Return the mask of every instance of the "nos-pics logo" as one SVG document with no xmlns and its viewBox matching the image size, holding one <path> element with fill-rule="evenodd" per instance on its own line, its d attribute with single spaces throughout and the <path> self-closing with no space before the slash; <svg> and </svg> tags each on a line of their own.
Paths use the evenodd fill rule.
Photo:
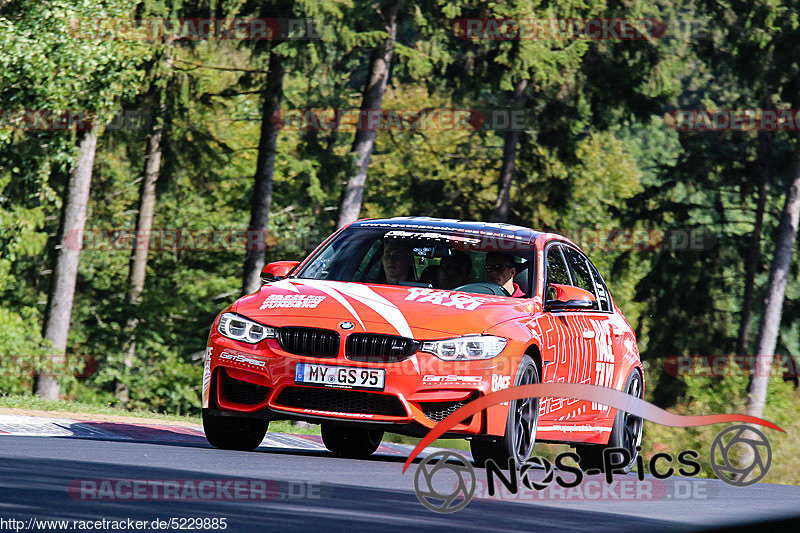
<svg viewBox="0 0 800 533">
<path fill-rule="evenodd" d="M 452 513 L 465 507 L 473 498 L 476 492 L 477 478 L 475 469 L 465 457 L 455 451 L 443 450 L 429 455 L 420 462 L 414 477 L 414 486 L 416 494 L 421 503 L 430 510 L 439 513 Z M 771 465 L 772 453 L 770 444 L 765 434 L 749 425 L 734 425 L 723 430 L 714 438 L 710 452 L 711 467 L 717 477 L 726 483 L 736 486 L 746 486 L 758 482 L 767 474 Z M 546 458 L 532 457 L 520 465 L 518 472 L 510 473 L 509 477 L 514 479 L 513 494 L 517 491 L 516 479 L 520 480 L 524 486 L 531 490 L 541 491 L 548 487 L 554 480 L 564 487 L 574 487 L 583 481 L 583 474 L 576 466 L 567 469 L 575 478 L 568 483 L 555 474 L 552 464 Z M 620 452 L 629 453 L 623 449 L 608 449 L 604 455 L 605 482 L 611 483 L 614 473 L 625 473 L 617 467 L 621 464 L 611 457 Z M 485 466 L 490 493 L 494 494 L 494 479 L 499 479 L 509 489 L 506 478 L 500 473 L 500 468 L 490 459 Z M 541 479 L 535 481 L 530 478 L 534 469 L 543 471 Z M 693 474 L 700 472 L 700 464 L 687 460 L 686 465 L 696 465 Z M 566 451 L 563 455 L 576 461 L 577 455 Z M 679 454 L 697 458 L 696 452 L 690 451 Z M 666 475 L 653 475 L 660 479 L 671 476 L 673 469 Z M 516 470 L 517 466 L 512 459 L 508 466 Z M 645 477 L 642 470 L 639 474 L 640 481 Z M 651 462 L 651 473 L 655 469 Z M 688 471 L 680 470 L 685 476 Z"/>
</svg>

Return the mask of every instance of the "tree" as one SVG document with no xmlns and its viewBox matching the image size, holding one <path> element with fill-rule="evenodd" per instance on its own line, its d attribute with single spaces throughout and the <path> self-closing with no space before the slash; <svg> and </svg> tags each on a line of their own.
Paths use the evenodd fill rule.
<svg viewBox="0 0 800 533">
<path fill-rule="evenodd" d="M 70 139 L 72 127 L 55 135 L 47 159 L 58 162 L 70 168 L 68 181 L 64 190 L 57 250 L 46 308 L 43 335 L 50 345 L 52 369 L 62 367 L 64 353 L 66 349 L 80 254 L 80 246 L 66 240 L 82 234 L 86 219 L 86 211 L 99 129 L 112 118 L 105 114 L 116 107 L 119 97 L 136 89 L 141 74 L 137 69 L 139 62 L 148 55 L 146 48 L 136 43 L 99 38 L 95 35 L 77 35 L 68 31 L 66 22 L 88 22 L 102 17 L 113 18 L 130 14 L 131 2 L 119 0 L 107 2 L 100 6 L 91 0 L 69 1 L 61 0 L 24 2 L 12 0 L 1 5 L 0 24 L 3 28 L 3 51 L 0 79 L 0 94 L 5 102 L 18 108 L 50 111 L 56 115 L 66 112 L 91 111 L 99 116 L 92 120 L 91 129 L 79 135 L 77 155 Z M 37 393 L 46 398 L 58 398 L 59 382 L 47 370 L 38 378 Z M 31 57 L 36 61 L 36 68 L 32 68 Z"/>
<path fill-rule="evenodd" d="M 721 32 L 717 36 L 725 38 L 727 46 L 721 49 L 717 40 L 709 39 L 700 50 L 704 57 L 725 75 L 735 80 L 733 96 L 738 99 L 737 103 L 752 104 L 763 109 L 787 106 L 793 108 L 798 105 L 797 92 L 800 80 L 795 70 L 787 70 L 784 65 L 796 63 L 798 29 L 796 23 L 780 16 L 795 10 L 794 2 L 736 2 L 726 4 L 710 1 L 701 3 L 706 12 L 720 22 Z M 770 140 L 763 134 L 759 134 L 756 152 L 757 168 L 758 198 L 749 260 L 746 268 L 745 295 L 737 347 L 746 348 L 754 272 L 757 266 L 756 256 L 764 214 L 764 203 L 771 172 L 789 175 L 787 190 L 770 269 L 764 310 L 761 317 L 757 346 L 758 368 L 771 368 L 779 334 L 787 280 L 796 238 L 800 205 L 800 158 L 796 144 L 778 132 L 770 132 Z M 755 416 L 761 416 L 766 402 L 769 372 L 752 375 L 747 396 L 747 411 Z M 782 150 L 793 154 L 786 167 L 782 168 L 778 155 Z M 754 26 L 760 31 L 741 31 Z"/>
<path fill-rule="evenodd" d="M 82 234 L 85 226 L 86 214 L 97 142 L 97 130 L 93 129 L 83 134 L 79 144 L 79 156 L 71 172 L 64 196 L 64 201 L 58 251 L 51 281 L 51 286 L 45 318 L 43 337 L 50 342 L 53 350 L 52 359 L 54 369 L 63 367 L 63 356 L 67 346 L 67 338 L 77 278 L 78 266 L 81 251 L 79 246 L 68 245 L 66 236 Z M 58 399 L 60 386 L 56 378 L 43 372 L 38 378 L 36 393 L 41 397 L 49 399 Z"/>
<path fill-rule="evenodd" d="M 775 249 L 769 277 L 765 307 L 761 320 L 759 338 L 756 352 L 760 360 L 757 368 L 767 369 L 771 368 L 779 333 L 785 293 L 792 256 L 794 251 L 800 216 L 800 155 L 795 156 L 794 177 L 787 192 L 775 245 Z M 752 379 L 747 400 L 747 413 L 753 416 L 762 417 L 765 404 L 770 373 L 762 372 L 756 374 Z"/>
<path fill-rule="evenodd" d="M 372 50 L 371 54 L 367 79 L 364 89 L 361 107 L 362 117 L 366 114 L 380 112 L 391 68 L 392 59 L 397 33 L 398 15 L 405 0 L 390 0 L 381 4 L 378 13 L 386 36 L 379 45 Z M 369 127 L 363 127 L 366 121 L 362 119 L 356 133 L 351 152 L 355 159 L 354 173 L 349 179 L 341 200 L 337 226 L 341 228 L 358 219 L 360 213 L 369 164 L 377 131 Z"/>
<path fill-rule="evenodd" d="M 474 34 L 464 25 L 461 29 L 463 41 L 460 61 L 455 62 L 450 72 L 450 81 L 459 93 L 466 89 L 480 105 L 499 110 L 525 111 L 525 123 L 512 125 L 505 133 L 496 197 L 489 217 L 492 221 L 505 222 L 509 220 L 512 210 L 512 193 L 520 143 L 526 140 L 533 145 L 547 143 L 545 130 L 550 128 L 543 103 L 549 102 L 557 95 L 566 93 L 575 84 L 581 61 L 591 46 L 584 40 L 558 34 L 557 21 L 588 18 L 600 15 L 606 7 L 604 1 L 579 2 L 563 0 L 547 5 L 536 5 L 526 1 L 516 1 L 477 6 L 470 2 L 458 2 L 448 6 L 449 13 L 479 22 L 480 30 Z M 504 20 L 537 21 L 538 38 L 526 38 L 521 30 L 521 39 L 492 40 L 493 24 Z M 557 22 L 548 27 L 542 20 Z M 535 157 L 535 149 L 524 157 Z"/>
<path fill-rule="evenodd" d="M 248 227 L 248 249 L 245 257 L 242 288 L 242 294 L 249 294 L 261 287 L 260 274 L 264 264 L 265 251 L 261 244 L 265 244 L 265 239 L 258 239 L 259 246 L 252 246 L 254 235 L 266 235 L 273 191 L 273 178 L 277 148 L 278 127 L 274 120 L 275 115 L 280 112 L 283 95 L 283 83 L 285 72 L 285 58 L 274 50 L 270 54 L 267 80 L 265 85 L 260 137 L 258 149 L 257 164 L 251 201 L 250 220 Z"/>
<path fill-rule="evenodd" d="M 145 286 L 150 238 L 156 206 L 156 184 L 161 172 L 162 144 L 167 110 L 166 89 L 163 85 L 168 82 L 173 62 L 170 39 L 164 50 L 163 69 L 158 67 L 152 70 L 161 71 L 154 81 L 149 97 L 154 102 L 151 108 L 158 111 L 152 119 L 151 129 L 148 135 L 144 165 L 144 175 L 140 186 L 139 201 L 135 226 L 137 238 L 131 252 L 129 268 L 127 301 L 130 306 L 137 306 L 141 301 L 141 296 Z M 134 365 L 136 349 L 136 329 L 140 321 L 138 315 L 134 314 L 128 317 L 124 328 L 128 336 L 123 363 L 126 371 L 130 371 Z M 128 401 L 128 385 L 123 382 L 117 382 L 117 398 L 124 403 Z"/>
<path fill-rule="evenodd" d="M 260 274 L 265 262 L 266 235 L 272 203 L 274 174 L 279 130 L 276 118 L 280 113 L 282 103 L 287 60 L 282 49 L 288 46 L 280 39 L 275 39 L 265 44 L 257 41 L 254 47 L 255 54 L 269 54 L 267 75 L 263 90 L 263 100 L 257 160 L 250 206 L 250 218 L 248 226 L 247 248 L 243 268 L 241 294 L 249 294 L 261 287 Z M 291 18 L 294 5 L 294 1 L 279 1 L 272 5 L 257 3 L 244 5 L 239 15 L 279 17 L 286 19 Z"/>
<path fill-rule="evenodd" d="M 509 217 L 510 207 L 510 195 L 520 134 L 520 130 L 516 128 L 506 131 L 506 136 L 504 144 L 502 162 L 500 174 L 498 196 L 491 215 L 490 220 L 494 222 L 507 222 Z M 522 109 L 525 103 L 525 93 L 528 83 L 528 79 L 520 79 L 515 84 L 513 97 L 514 109 Z"/>
<path fill-rule="evenodd" d="M 757 158 L 757 203 L 753 229 L 751 235 L 749 251 L 746 259 L 744 289 L 742 301 L 742 307 L 736 353 L 743 355 L 748 350 L 750 343 L 750 321 L 752 313 L 754 295 L 755 277 L 761 265 L 761 236 L 763 229 L 764 217 L 769 189 L 769 182 L 772 166 L 771 142 L 766 137 L 772 134 L 762 131 L 759 135 Z"/>
</svg>

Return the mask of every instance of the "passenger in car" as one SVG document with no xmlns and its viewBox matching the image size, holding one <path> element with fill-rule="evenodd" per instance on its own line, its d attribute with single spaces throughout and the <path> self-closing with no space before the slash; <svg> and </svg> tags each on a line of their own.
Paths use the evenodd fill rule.
<svg viewBox="0 0 800 533">
<path fill-rule="evenodd" d="M 523 297 L 524 293 L 517 284 L 512 281 L 517 272 L 513 256 L 501 253 L 491 252 L 486 255 L 485 266 L 487 281 L 497 284 L 504 288 L 511 297 Z"/>
<path fill-rule="evenodd" d="M 472 264 L 468 255 L 460 251 L 453 251 L 451 255 L 442 259 L 439 265 L 437 273 L 437 287 L 443 289 L 452 289 L 469 283 L 472 269 Z"/>
</svg>

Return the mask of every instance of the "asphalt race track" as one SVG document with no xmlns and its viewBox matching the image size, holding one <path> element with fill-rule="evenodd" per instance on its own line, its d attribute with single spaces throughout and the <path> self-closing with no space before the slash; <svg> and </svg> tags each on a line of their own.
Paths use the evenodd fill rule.
<svg viewBox="0 0 800 533">
<path fill-rule="evenodd" d="M 46 436 L 0 435 L 0 518 L 0 529 L 9 530 L 9 518 L 24 522 L 23 530 L 36 530 L 36 520 L 139 520 L 143 521 L 204 518 L 226 518 L 226 531 L 311 530 L 437 530 L 448 527 L 471 530 L 526 531 L 692 531 L 759 520 L 800 517 L 800 487 L 760 484 L 739 489 L 714 479 L 674 478 L 664 481 L 645 479 L 646 490 L 638 490 L 636 475 L 618 476 L 624 482 L 614 490 L 607 489 L 599 476 L 588 477 L 583 486 L 571 492 L 556 491 L 538 499 L 527 489 L 511 501 L 500 501 L 485 495 L 485 474 L 478 468 L 478 492 L 486 497 L 472 500 L 465 508 L 450 514 L 433 513 L 421 505 L 413 490 L 415 464 L 404 476 L 401 469 L 406 455 L 384 446 L 370 461 L 335 458 L 316 445 L 291 447 L 291 435 L 250 453 L 212 449 L 195 430 L 160 428 L 141 432 L 127 431 L 123 438 L 115 438 L 98 424 L 91 433 L 79 437 L 50 434 Z M 213 499 L 133 498 L 130 490 L 116 500 L 114 494 L 103 499 L 101 480 L 134 480 L 158 484 L 166 480 L 202 480 L 214 483 L 268 481 L 267 497 L 248 501 L 232 489 Z M 191 527 L 186 529 L 214 530 L 210 528 Z M 184 526 L 199 524 L 185 521 Z"/>
</svg>

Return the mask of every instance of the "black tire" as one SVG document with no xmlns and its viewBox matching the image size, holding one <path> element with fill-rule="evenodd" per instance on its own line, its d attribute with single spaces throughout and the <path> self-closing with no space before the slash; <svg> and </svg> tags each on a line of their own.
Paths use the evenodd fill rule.
<svg viewBox="0 0 800 533">
<path fill-rule="evenodd" d="M 268 428 L 269 421 L 257 419 L 211 415 L 204 409 L 202 415 L 204 432 L 209 443 L 216 448 L 231 450 L 250 451 L 256 449 L 263 440 Z"/>
<path fill-rule="evenodd" d="M 327 449 L 339 456 L 350 458 L 367 458 L 376 451 L 380 445 L 384 432 L 379 430 L 371 430 L 350 425 L 325 422 L 321 424 L 321 434 L 323 442 Z"/>
<path fill-rule="evenodd" d="M 479 467 L 483 467 L 488 459 L 492 459 L 500 468 L 507 468 L 509 458 L 513 458 L 518 466 L 531 456 L 535 442 L 538 424 L 539 404 L 539 398 L 524 398 L 510 402 L 505 435 L 494 440 L 480 439 L 470 439 L 470 446 L 474 462 Z M 539 383 L 539 371 L 534 361 L 527 356 L 522 359 L 516 375 L 514 386 Z"/>
<path fill-rule="evenodd" d="M 629 463 L 621 470 L 625 473 L 630 472 L 635 464 L 638 454 L 637 447 L 641 445 L 643 422 L 641 418 L 618 410 L 612 428 L 608 444 L 604 445 L 579 445 L 575 447 L 580 459 L 580 466 L 584 471 L 594 469 L 604 473 L 603 456 L 604 450 L 608 448 L 625 448 L 630 454 L 631 458 Z M 634 369 L 629 376 L 623 390 L 627 393 L 642 399 L 643 389 L 643 383 L 641 375 L 638 369 Z M 621 457 L 613 457 L 614 462 L 619 462 Z M 622 454 L 613 454 L 617 456 Z"/>
</svg>

